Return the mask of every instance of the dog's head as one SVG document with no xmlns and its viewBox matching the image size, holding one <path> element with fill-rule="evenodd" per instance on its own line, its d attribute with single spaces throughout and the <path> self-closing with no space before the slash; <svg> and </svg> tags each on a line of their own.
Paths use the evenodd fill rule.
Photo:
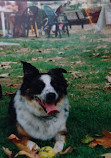
<svg viewBox="0 0 111 158">
<path fill-rule="evenodd" d="M 29 100 L 37 103 L 38 104 L 34 104 L 33 109 L 35 105 L 37 107 L 35 108 L 43 109 L 38 111 L 40 116 L 41 111 L 44 111 L 46 115 L 58 112 L 59 114 L 59 110 L 63 107 L 59 107 L 63 105 L 58 104 L 67 94 L 67 83 L 65 79 L 64 78 L 63 73 L 67 73 L 65 72 L 67 71 L 61 68 L 57 68 L 49 70 L 47 73 L 40 73 L 38 69 L 37 69 L 29 63 L 25 62 L 21 62 L 23 63 L 24 76 L 24 80 L 23 83 L 21 87 L 21 95 L 28 99 Z"/>
</svg>

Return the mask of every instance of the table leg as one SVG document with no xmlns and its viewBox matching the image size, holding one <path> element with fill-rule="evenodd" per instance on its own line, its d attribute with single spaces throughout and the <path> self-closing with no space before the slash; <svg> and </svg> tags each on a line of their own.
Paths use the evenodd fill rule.
<svg viewBox="0 0 111 158">
<path fill-rule="evenodd" d="M 3 36 L 4 38 L 6 34 L 5 29 L 5 23 L 4 12 L 1 12 L 1 16 L 2 28 Z"/>
</svg>

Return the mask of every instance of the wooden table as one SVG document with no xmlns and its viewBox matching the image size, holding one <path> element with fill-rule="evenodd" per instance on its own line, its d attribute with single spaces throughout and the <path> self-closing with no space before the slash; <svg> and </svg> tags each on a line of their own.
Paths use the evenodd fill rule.
<svg viewBox="0 0 111 158">
<path fill-rule="evenodd" d="M 6 35 L 5 22 L 5 18 L 4 14 L 6 13 L 10 13 L 14 11 L 10 10 L 9 10 L 4 7 L 0 7 L 1 20 L 2 28 L 3 37 L 7 36 Z"/>
</svg>

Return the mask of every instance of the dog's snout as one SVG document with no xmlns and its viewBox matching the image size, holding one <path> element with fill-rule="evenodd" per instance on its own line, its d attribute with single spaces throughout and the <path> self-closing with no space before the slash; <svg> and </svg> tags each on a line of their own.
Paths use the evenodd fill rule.
<svg viewBox="0 0 111 158">
<path fill-rule="evenodd" d="M 54 93 L 48 93 L 46 96 L 46 101 L 49 103 L 54 102 L 56 98 L 56 94 Z"/>
</svg>

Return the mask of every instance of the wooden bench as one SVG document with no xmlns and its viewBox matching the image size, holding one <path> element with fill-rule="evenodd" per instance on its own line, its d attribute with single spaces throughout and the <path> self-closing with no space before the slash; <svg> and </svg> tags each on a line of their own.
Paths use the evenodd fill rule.
<svg viewBox="0 0 111 158">
<path fill-rule="evenodd" d="M 84 12 L 80 10 L 76 10 L 72 11 L 66 11 L 65 13 L 66 15 L 70 26 L 73 25 L 81 25 L 82 28 L 84 28 L 84 24 L 89 24 L 89 19 L 85 13 L 85 10 Z"/>
</svg>

